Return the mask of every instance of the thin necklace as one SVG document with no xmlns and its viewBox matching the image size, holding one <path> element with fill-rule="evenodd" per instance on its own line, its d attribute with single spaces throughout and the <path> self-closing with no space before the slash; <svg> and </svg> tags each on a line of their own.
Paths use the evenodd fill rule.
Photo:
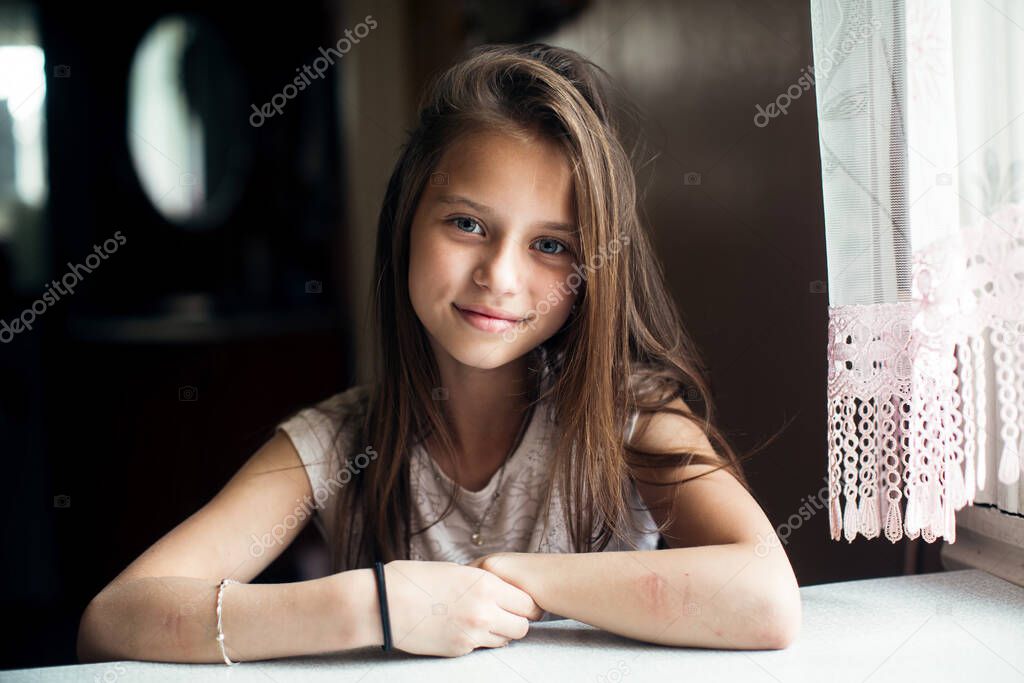
<svg viewBox="0 0 1024 683">
<path fill-rule="evenodd" d="M 476 526 L 476 530 L 471 536 L 472 542 L 479 547 L 485 544 L 485 540 L 481 534 L 482 527 L 492 507 L 500 495 L 505 468 L 509 459 L 519 445 L 534 408 L 532 404 L 525 415 L 508 453 L 507 453 L 500 469 L 498 482 L 493 495 L 488 505 Z"/>
<path fill-rule="evenodd" d="M 478 547 L 484 545 L 485 541 L 482 535 L 482 528 L 493 506 L 500 494 L 505 468 L 511 456 L 520 444 L 526 428 L 533 413 L 535 404 L 531 403 L 523 418 L 512 444 L 504 459 L 499 471 L 499 478 L 493 494 L 482 516 L 475 524 L 475 530 L 471 535 L 471 541 Z M 440 470 L 432 458 L 427 453 L 427 458 L 439 476 Z"/>
</svg>

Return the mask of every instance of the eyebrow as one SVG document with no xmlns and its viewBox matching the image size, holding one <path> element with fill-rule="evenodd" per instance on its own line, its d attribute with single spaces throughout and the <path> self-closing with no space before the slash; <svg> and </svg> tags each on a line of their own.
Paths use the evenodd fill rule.
<svg viewBox="0 0 1024 683">
<path fill-rule="evenodd" d="M 445 194 L 437 197 L 436 202 L 443 204 L 464 204 L 481 213 L 481 214 L 492 215 L 495 213 L 492 208 L 474 201 L 461 195 Z M 540 221 L 536 225 L 544 229 L 563 233 L 570 236 L 576 235 L 577 231 L 572 228 L 572 226 L 564 222 L 556 221 Z"/>
</svg>

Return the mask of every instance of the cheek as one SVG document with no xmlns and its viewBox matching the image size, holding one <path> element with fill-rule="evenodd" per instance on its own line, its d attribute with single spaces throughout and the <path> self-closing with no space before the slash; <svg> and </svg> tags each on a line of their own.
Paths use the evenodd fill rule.
<svg viewBox="0 0 1024 683">
<path fill-rule="evenodd" d="M 453 250 L 447 250 L 436 245 L 424 245 L 419 260 L 418 272 L 421 287 L 433 291 L 447 289 L 449 285 L 457 280 L 461 272 L 460 261 L 455 256 Z"/>
<path fill-rule="evenodd" d="M 424 321 L 424 316 L 427 312 L 430 288 L 436 284 L 432 277 L 437 267 L 433 264 L 434 257 L 430 249 L 430 240 L 425 238 L 420 228 L 414 227 L 410 241 L 410 250 L 408 280 L 409 298 L 417 315 Z"/>
<path fill-rule="evenodd" d="M 575 272 L 570 269 L 560 270 L 554 275 L 548 273 L 545 277 L 540 278 L 541 288 L 535 292 L 534 301 L 534 307 L 541 321 L 541 326 L 547 331 L 554 331 L 561 327 L 569 316 L 571 307 L 578 297 L 577 293 L 568 286 L 567 279 L 570 273 Z"/>
<path fill-rule="evenodd" d="M 435 268 L 432 264 L 434 257 L 431 248 L 431 241 L 428 235 L 424 235 L 425 229 L 419 226 L 414 226 L 410 237 L 409 276 L 410 289 L 413 293 L 423 284 L 429 281 L 431 271 Z"/>
<path fill-rule="evenodd" d="M 440 296 L 451 298 L 457 293 L 460 278 L 464 278 L 465 259 L 459 257 L 458 250 L 450 245 L 445 245 L 441 239 L 431 239 L 428 233 L 412 240 L 410 244 L 410 258 L 409 279 L 410 297 L 414 302 L 419 301 L 427 302 Z"/>
</svg>

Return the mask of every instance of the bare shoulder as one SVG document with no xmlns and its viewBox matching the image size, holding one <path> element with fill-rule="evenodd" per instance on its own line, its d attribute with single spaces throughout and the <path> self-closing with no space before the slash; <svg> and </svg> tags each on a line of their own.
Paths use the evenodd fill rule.
<svg viewBox="0 0 1024 683">
<path fill-rule="evenodd" d="M 656 413 L 639 416 L 628 445 L 647 451 L 666 453 L 691 452 L 713 459 L 718 464 L 723 464 L 727 461 L 714 450 L 701 425 L 701 421 L 680 397 L 676 397 L 666 405 L 664 409 Z"/>
<path fill-rule="evenodd" d="M 665 457 L 666 465 L 658 468 L 655 460 L 651 467 L 637 467 L 632 470 L 638 492 L 651 511 L 655 521 L 661 524 L 671 517 L 672 521 L 663 534 L 670 548 L 743 542 L 752 542 L 757 533 L 769 533 L 771 526 L 758 504 L 726 465 L 729 461 L 713 449 L 698 419 L 692 420 L 664 409 L 655 414 L 639 418 L 630 445 L 643 450 L 659 453 L 689 452 L 705 456 L 714 464 L 698 463 L 677 464 L 675 458 Z M 688 415 L 694 415 L 681 399 L 676 398 L 666 405 Z M 678 486 L 663 485 L 684 480 L 692 480 Z"/>
</svg>

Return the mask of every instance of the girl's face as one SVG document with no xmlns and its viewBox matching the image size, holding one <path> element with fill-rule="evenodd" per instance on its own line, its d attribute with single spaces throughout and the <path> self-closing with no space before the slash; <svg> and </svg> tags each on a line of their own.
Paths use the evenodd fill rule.
<svg viewBox="0 0 1024 683">
<path fill-rule="evenodd" d="M 409 292 L 412 306 L 428 333 L 440 365 L 444 353 L 463 365 L 481 369 L 496 369 L 522 356 L 560 330 L 578 294 L 565 284 L 575 262 L 576 245 L 570 169 L 562 151 L 552 142 L 535 139 L 527 142 L 499 133 L 477 133 L 464 136 L 446 150 L 420 198 L 412 223 L 410 239 Z"/>
</svg>

